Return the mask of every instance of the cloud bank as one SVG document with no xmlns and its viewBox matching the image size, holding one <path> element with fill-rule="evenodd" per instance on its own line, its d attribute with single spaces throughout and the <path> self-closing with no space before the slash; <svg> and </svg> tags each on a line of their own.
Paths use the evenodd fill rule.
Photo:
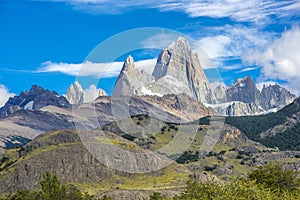
<svg viewBox="0 0 300 200">
<path fill-rule="evenodd" d="M 0 84 L 0 107 L 4 106 L 4 105 L 7 101 L 9 98 L 10 97 L 14 96 L 15 94 L 9 92 L 9 90 L 4 86 L 6 85 Z"/>
<path fill-rule="evenodd" d="M 105 94 L 103 95 L 107 95 L 107 93 L 103 90 L 98 88 L 93 84 L 88 87 L 90 88 L 85 89 L 84 92 L 84 102 L 91 102 L 96 99 L 99 95 L 99 94 L 101 91 Z"/>
<path fill-rule="evenodd" d="M 249 50 L 243 57 L 244 62 L 249 65 L 261 66 L 261 71 L 262 75 L 261 79 L 269 79 L 287 81 L 287 87 L 299 95 L 300 93 L 300 55 L 300 31 L 299 27 L 295 27 L 290 30 L 284 32 L 280 38 L 276 40 L 266 48 L 262 51 L 253 50 Z"/>
</svg>

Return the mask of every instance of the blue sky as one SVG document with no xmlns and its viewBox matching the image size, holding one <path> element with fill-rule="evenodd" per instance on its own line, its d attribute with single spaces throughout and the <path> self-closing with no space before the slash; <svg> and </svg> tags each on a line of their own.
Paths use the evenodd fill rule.
<svg viewBox="0 0 300 200">
<path fill-rule="evenodd" d="M 89 57 L 94 48 L 110 37 L 128 30 L 146 27 L 157 27 L 177 31 L 188 36 L 207 53 L 221 73 L 224 83 L 230 85 L 238 78 L 251 75 L 258 84 L 273 82 L 277 82 L 300 95 L 300 11 L 300 2 L 296 0 L 210 0 L 179 0 L 141 1 L 133 0 L 129 1 L 123 0 L 27 0 L 1 0 L 0 8 L 0 104 L 6 101 L 8 97 L 21 91 L 29 89 L 32 84 L 37 84 L 64 95 L 68 87 L 75 80 L 82 63 L 90 62 L 89 68 L 101 68 L 104 75 L 98 86 L 110 92 L 125 57 L 131 53 L 137 61 L 147 59 L 150 64 L 159 52 L 156 48 L 146 54 L 142 51 L 132 52 L 121 55 L 109 69 L 105 68 L 105 60 L 98 60 L 95 64 Z M 154 43 L 166 45 L 174 38 L 166 34 L 149 35 L 144 42 L 149 47 Z M 128 45 L 130 41 L 126 43 L 114 44 L 114 48 L 118 49 L 123 45 Z M 95 71 L 91 70 L 86 76 L 95 75 Z M 83 88 L 90 87 L 87 81 Z"/>
</svg>

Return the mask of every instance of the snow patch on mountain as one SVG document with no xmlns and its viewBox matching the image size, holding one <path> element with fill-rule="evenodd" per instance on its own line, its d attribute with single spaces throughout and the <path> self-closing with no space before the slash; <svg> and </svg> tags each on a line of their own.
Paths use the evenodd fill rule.
<svg viewBox="0 0 300 200">
<path fill-rule="evenodd" d="M 34 101 L 31 101 L 27 103 L 24 107 L 25 110 L 33 110 Z"/>
</svg>

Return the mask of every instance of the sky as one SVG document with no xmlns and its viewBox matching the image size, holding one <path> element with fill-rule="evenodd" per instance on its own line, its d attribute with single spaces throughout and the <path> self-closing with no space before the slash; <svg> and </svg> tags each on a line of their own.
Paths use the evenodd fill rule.
<svg viewBox="0 0 300 200">
<path fill-rule="evenodd" d="M 203 66 L 207 75 L 216 68 L 220 73 L 225 84 L 230 85 L 239 78 L 251 75 L 258 85 L 278 83 L 300 96 L 300 0 L 294 0 L 150 0 L 113 0 L 0 0 L 0 106 L 4 104 L 9 97 L 29 89 L 33 84 L 37 84 L 47 89 L 56 91 L 61 95 L 65 94 L 69 85 L 76 80 L 84 78 L 83 86 L 89 92 L 101 87 L 111 95 L 114 83 L 122 67 L 122 63 L 129 54 L 133 56 L 137 66 L 143 68 L 154 65 L 161 48 L 166 48 L 175 38 L 176 32 L 192 39 L 192 46 L 203 50 L 211 60 L 214 66 Z M 140 46 L 134 46 L 133 40 L 137 40 Z M 88 69 L 83 72 L 82 68 Z"/>
</svg>

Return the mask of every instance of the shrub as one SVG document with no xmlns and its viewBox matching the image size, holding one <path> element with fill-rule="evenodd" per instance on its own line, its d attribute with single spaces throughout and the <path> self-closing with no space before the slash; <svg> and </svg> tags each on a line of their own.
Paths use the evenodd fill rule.
<svg viewBox="0 0 300 200">
<path fill-rule="evenodd" d="M 288 190 L 288 191 L 295 190 L 299 190 L 300 186 L 300 183 L 299 172 L 290 170 L 284 168 L 283 164 L 277 163 L 270 163 L 265 166 L 261 166 L 257 169 L 251 172 L 248 176 L 249 180 L 254 180 L 259 184 L 265 185 L 267 187 L 273 190 L 281 190 L 279 191 Z"/>
<path fill-rule="evenodd" d="M 70 200 L 68 199 L 77 200 L 92 200 L 94 196 L 91 196 L 86 193 L 82 194 L 80 190 L 78 189 L 73 185 L 62 185 L 60 182 L 58 175 L 51 175 L 50 172 L 47 172 L 43 174 L 43 178 L 40 182 L 41 188 L 41 190 L 37 191 L 33 191 L 33 192 L 25 190 L 21 190 L 17 191 L 14 195 L 8 198 L 8 200 L 32 200 L 36 199 L 41 200 L 55 200 L 53 199 L 62 200 Z"/>
</svg>

